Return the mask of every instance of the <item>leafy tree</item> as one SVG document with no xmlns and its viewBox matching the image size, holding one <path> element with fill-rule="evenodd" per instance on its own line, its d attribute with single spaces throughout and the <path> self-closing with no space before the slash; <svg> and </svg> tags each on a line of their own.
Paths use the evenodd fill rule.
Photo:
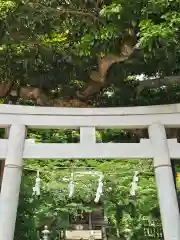
<svg viewBox="0 0 180 240">
<path fill-rule="evenodd" d="M 104 92 L 100 96 L 101 99 L 98 104 L 102 105 L 107 104 L 116 105 L 169 103 L 179 101 L 179 87 L 175 86 L 179 83 L 179 77 L 172 78 L 172 77 L 159 80 L 149 80 L 140 82 L 134 78 L 136 75 L 143 74 L 146 76 L 158 76 L 162 78 L 167 76 L 179 74 L 179 23 L 180 19 L 179 14 L 179 1 L 161 0 L 156 1 L 152 0 L 134 1 L 130 0 L 126 1 L 106 0 L 104 2 L 98 1 L 60 1 L 50 1 L 46 2 L 42 1 L 35 2 L 30 0 L 24 1 L 12 1 L 1 1 L 0 4 L 1 13 L 0 18 L 0 27 L 1 31 L 0 40 L 1 45 L 0 50 L 1 62 L 0 77 L 2 81 L 12 80 L 22 85 L 30 84 L 39 88 L 54 91 L 61 97 L 67 96 L 71 98 L 75 95 L 76 90 L 81 87 L 83 83 L 87 81 L 93 70 L 100 74 L 98 67 L 97 56 L 108 56 L 112 54 L 119 57 L 119 43 L 129 29 L 133 29 L 137 37 L 135 50 L 131 57 L 126 61 L 118 63 L 113 59 L 114 64 L 108 63 L 108 73 L 103 81 L 109 81 L 111 88 L 107 90 L 113 92 L 113 99 L 108 100 L 108 103 L 103 101 Z M 143 90 L 145 86 L 150 87 L 154 86 L 158 89 L 148 92 L 148 101 L 145 97 L 147 94 L 147 90 Z M 90 86 L 92 83 L 99 92 L 99 85 L 90 81 Z M 170 84 L 170 88 L 160 88 L 160 86 Z M 168 91 L 168 98 L 164 99 L 167 94 Z M 134 90 L 139 86 L 138 91 Z"/>
</svg>

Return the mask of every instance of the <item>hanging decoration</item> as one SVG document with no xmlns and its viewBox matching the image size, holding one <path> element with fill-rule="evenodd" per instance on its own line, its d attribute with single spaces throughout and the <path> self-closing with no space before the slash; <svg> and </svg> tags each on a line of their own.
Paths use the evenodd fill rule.
<svg viewBox="0 0 180 240">
<path fill-rule="evenodd" d="M 77 172 L 71 173 L 71 175 L 70 180 L 68 185 L 69 197 L 70 199 L 73 195 L 75 190 L 75 186 L 74 177 L 76 174 L 80 177 L 81 176 L 88 175 L 99 176 L 99 180 L 98 187 L 96 192 L 96 196 L 94 202 L 97 203 L 98 203 L 102 194 L 103 190 L 103 181 L 102 183 L 103 178 L 103 174 L 101 172 L 93 171 L 80 171 L 82 172 Z"/>
<path fill-rule="evenodd" d="M 62 180 L 66 182 L 69 181 L 68 187 L 69 197 L 70 199 L 74 195 L 75 189 L 75 183 L 74 178 L 76 174 L 80 177 L 86 175 L 90 175 L 97 176 L 99 177 L 97 191 L 96 190 L 96 195 L 94 201 L 96 203 L 98 203 L 103 193 L 103 180 L 104 176 L 103 176 L 102 172 L 96 171 L 76 171 L 78 172 L 71 173 L 71 174 L 70 178 L 65 178 Z M 137 171 L 135 171 L 133 177 L 133 179 L 131 185 L 130 194 L 131 196 L 135 196 L 139 179 L 139 172 Z M 40 188 L 41 184 L 40 173 L 38 170 L 37 172 L 35 184 L 35 185 L 33 188 L 33 195 L 40 197 Z M 35 169 L 25 168 L 27 170 L 32 171 L 36 171 Z M 114 176 L 114 173 L 113 174 Z"/>
<path fill-rule="evenodd" d="M 96 196 L 94 200 L 95 203 L 98 203 L 103 192 L 103 184 L 102 179 L 103 181 L 103 176 L 102 174 L 99 178 L 99 180 L 98 187 L 96 192 Z"/>
<path fill-rule="evenodd" d="M 74 174 L 72 172 L 71 175 L 70 181 L 68 187 L 69 193 L 69 197 L 70 199 L 73 195 L 75 190 L 74 178 Z"/>
<path fill-rule="evenodd" d="M 41 181 L 39 171 L 37 171 L 36 181 L 35 182 L 35 186 L 33 188 L 33 195 L 35 195 L 39 197 L 40 195 L 40 183 Z"/>
<path fill-rule="evenodd" d="M 133 180 L 131 184 L 131 188 L 130 193 L 131 196 L 135 196 L 136 194 L 137 186 L 139 179 L 138 174 L 140 173 L 137 171 L 135 171 L 133 178 Z"/>
</svg>

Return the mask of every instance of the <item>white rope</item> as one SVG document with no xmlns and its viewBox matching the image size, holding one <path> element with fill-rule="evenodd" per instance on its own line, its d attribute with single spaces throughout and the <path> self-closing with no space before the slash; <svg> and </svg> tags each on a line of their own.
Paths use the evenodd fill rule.
<svg viewBox="0 0 180 240">
<path fill-rule="evenodd" d="M 103 193 L 103 174 L 99 174 L 95 172 L 94 173 L 90 172 L 83 172 L 83 175 L 90 174 L 94 175 L 99 175 L 98 187 L 97 188 L 96 195 L 94 201 L 96 203 L 98 203 Z M 137 187 L 139 179 L 139 176 L 138 178 L 139 172 L 137 171 L 135 171 L 131 185 L 130 194 L 131 196 L 135 196 L 136 194 Z M 39 171 L 37 171 L 37 173 L 35 185 L 33 188 L 33 195 L 40 196 L 40 191 L 41 181 Z M 69 182 L 68 186 L 69 194 L 69 198 L 72 198 L 73 194 L 74 196 L 75 188 L 74 177 L 74 173 L 71 173 L 70 181 Z"/>
</svg>

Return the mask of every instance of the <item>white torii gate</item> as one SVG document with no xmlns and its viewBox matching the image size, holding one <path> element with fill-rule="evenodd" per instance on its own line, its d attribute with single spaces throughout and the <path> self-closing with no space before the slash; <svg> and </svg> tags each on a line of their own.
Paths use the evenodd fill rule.
<svg viewBox="0 0 180 240">
<path fill-rule="evenodd" d="M 0 128 L 5 128 L 10 127 L 9 132 L 9 139 L 0 139 L 0 159 L 6 158 L 0 198 L 0 240 L 13 240 L 19 195 L 21 178 L 23 167 L 23 159 L 34 158 L 32 159 L 82 158 L 102 158 L 106 159 L 110 158 L 121 159 L 144 159 L 153 158 L 155 171 L 157 189 L 159 201 L 163 229 L 165 240 L 180 240 L 180 218 L 178 205 L 170 159 L 176 159 L 180 158 L 180 145 L 176 139 L 166 139 L 165 127 L 180 128 L 180 104 L 174 104 L 172 105 L 136 107 L 114 108 L 80 108 L 54 108 L 40 107 L 0 105 Z M 68 143 L 64 144 L 54 143 L 31 143 L 26 139 L 26 128 L 80 128 L 80 143 Z M 131 129 L 148 128 L 149 135 L 149 139 L 141 139 L 140 143 L 96 143 L 95 132 L 97 128 L 106 128 L 109 127 L 118 127 L 122 129 Z"/>
</svg>

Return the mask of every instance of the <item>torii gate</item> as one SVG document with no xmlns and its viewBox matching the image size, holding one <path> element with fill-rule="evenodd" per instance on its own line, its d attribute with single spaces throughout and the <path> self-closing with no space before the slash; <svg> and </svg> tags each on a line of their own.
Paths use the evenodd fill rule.
<svg viewBox="0 0 180 240">
<path fill-rule="evenodd" d="M 13 240 L 17 211 L 22 171 L 23 169 L 23 159 L 33 158 L 34 159 L 45 159 L 49 158 L 53 159 L 62 158 L 66 159 L 71 158 L 102 158 L 107 159 L 111 158 L 120 159 L 144 159 L 153 158 L 157 188 L 163 229 L 165 240 L 180 240 L 180 218 L 177 198 L 174 183 L 170 159 L 176 159 L 180 158 L 180 145 L 176 139 L 166 139 L 165 127 L 172 127 L 176 128 L 180 127 L 180 104 L 174 104 L 170 105 L 137 107 L 113 108 L 60 108 L 0 105 L 0 127 L 5 128 L 10 127 L 9 132 L 9 139 L 0 139 L 0 159 L 6 158 L 0 198 L 0 240 Z M 67 143 L 63 144 L 55 143 L 31 143 L 26 140 L 26 128 L 80 128 L 80 143 Z M 95 134 L 96 128 L 105 128 L 107 127 L 119 127 L 122 129 L 130 129 L 148 128 L 149 135 L 149 139 L 141 139 L 140 143 L 96 143 L 96 139 Z"/>
</svg>

